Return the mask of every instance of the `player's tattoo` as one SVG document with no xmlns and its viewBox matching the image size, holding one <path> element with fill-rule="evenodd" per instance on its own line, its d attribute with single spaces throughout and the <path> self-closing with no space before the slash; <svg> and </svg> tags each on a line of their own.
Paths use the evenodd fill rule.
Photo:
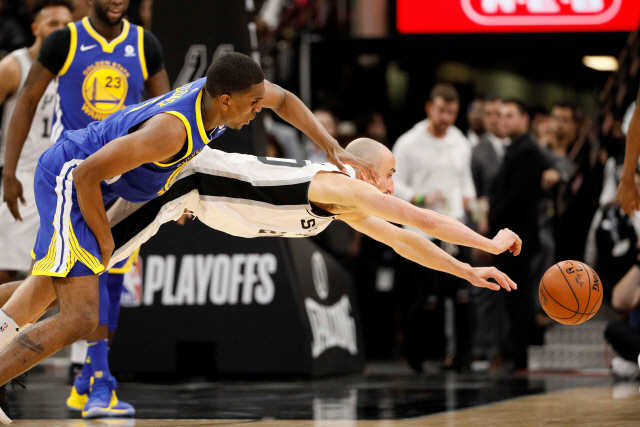
<svg viewBox="0 0 640 427">
<path fill-rule="evenodd" d="M 22 364 L 27 364 L 30 360 L 43 354 L 44 354 L 45 350 L 41 342 L 39 335 L 40 331 L 37 329 L 31 328 L 28 332 L 24 332 L 18 335 L 15 339 L 15 343 L 20 347 L 21 347 L 29 352 L 21 351 L 18 349 L 14 349 L 13 354 Z"/>
</svg>

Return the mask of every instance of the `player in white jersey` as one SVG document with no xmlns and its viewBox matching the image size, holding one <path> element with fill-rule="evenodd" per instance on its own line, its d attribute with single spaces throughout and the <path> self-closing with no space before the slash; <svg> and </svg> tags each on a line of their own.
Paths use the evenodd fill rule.
<svg viewBox="0 0 640 427">
<path fill-rule="evenodd" d="M 412 226 L 443 241 L 477 248 L 495 254 L 510 250 L 515 256 L 520 253 L 522 241 L 510 230 L 501 230 L 493 240 L 483 237 L 456 220 L 432 211 L 420 209 L 389 195 L 394 192 L 395 157 L 383 144 L 364 138 L 353 141 L 346 150 L 375 165 L 380 176 L 380 183 L 376 188 L 359 180 L 359 171 L 350 169 L 348 178 L 333 165 L 226 153 L 206 148 L 185 167 L 169 190 L 162 196 L 151 201 L 135 204 L 120 199 L 107 212 L 116 248 L 110 262 L 114 263 L 126 258 L 134 250 L 156 233 L 162 223 L 179 219 L 186 208 L 209 227 L 240 237 L 306 237 L 322 232 L 334 219 L 342 220 L 355 229 L 391 247 L 400 255 L 424 266 L 449 273 L 467 280 L 476 286 L 498 290 L 501 286 L 507 290 L 516 289 L 516 284 L 496 268 L 473 268 L 457 260 L 417 233 L 394 226 L 388 222 Z M 488 282 L 491 277 L 498 283 Z"/>
<path fill-rule="evenodd" d="M 36 207 L 33 185 L 33 179 L 38 159 L 43 152 L 51 146 L 50 134 L 57 83 L 54 81 L 48 86 L 44 95 L 38 103 L 37 110 L 20 158 L 16 174 L 25 187 L 21 201 L 24 207 L 21 221 L 16 221 L 5 203 L 0 203 L 0 283 L 13 281 L 18 271 L 29 271 L 31 264 L 31 253 L 39 225 L 39 217 Z M 72 20 L 72 4 L 70 0 L 42 0 L 33 3 L 32 14 L 34 21 L 32 25 L 35 42 L 31 47 L 19 49 L 11 53 L 0 61 L 0 101 L 4 108 L 2 120 L 2 138 L 6 138 L 10 121 L 19 92 L 24 84 L 32 64 L 37 56 L 43 39 L 52 32 L 63 27 Z M 5 155 L 5 143 L 0 145 L 0 167 L 3 163 Z"/>
</svg>

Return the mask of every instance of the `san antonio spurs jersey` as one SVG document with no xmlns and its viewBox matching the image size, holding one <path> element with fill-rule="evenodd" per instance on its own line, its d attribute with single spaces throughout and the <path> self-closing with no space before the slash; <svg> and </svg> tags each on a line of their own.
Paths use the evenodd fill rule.
<svg viewBox="0 0 640 427">
<path fill-rule="evenodd" d="M 32 124 L 19 159 L 17 173 L 28 173 L 33 175 L 39 158 L 42 153 L 51 146 L 50 134 L 57 86 L 57 82 L 54 79 L 49 85 L 38 104 Z M 20 68 L 20 83 L 16 92 L 10 97 L 5 100 L 2 121 L 2 142 L 0 150 L 0 166 L 3 165 L 6 147 L 4 142 L 7 137 L 10 122 L 19 93 L 23 86 L 33 62 L 26 47 L 12 52 L 11 55 L 18 61 Z"/>
<path fill-rule="evenodd" d="M 328 163 L 315 163 L 285 159 L 278 159 L 230 153 L 205 148 L 186 166 L 166 193 L 150 201 L 136 204 L 120 199 L 107 211 L 116 247 L 111 263 L 115 263 L 127 257 L 130 253 L 155 234 L 162 224 L 180 218 L 185 209 L 191 210 L 198 219 L 212 228 L 236 236 L 248 238 L 259 237 L 304 237 L 316 235 L 326 228 L 337 216 L 315 206 L 308 201 L 308 191 L 311 180 L 319 171 L 340 172 L 336 167 Z M 355 171 L 347 165 L 349 176 L 355 177 Z"/>
</svg>

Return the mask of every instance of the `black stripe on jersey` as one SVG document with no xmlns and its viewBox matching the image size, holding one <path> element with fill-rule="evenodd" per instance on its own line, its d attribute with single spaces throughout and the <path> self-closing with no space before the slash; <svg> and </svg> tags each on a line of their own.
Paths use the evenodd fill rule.
<svg viewBox="0 0 640 427">
<path fill-rule="evenodd" d="M 289 205 L 306 205 L 308 202 L 308 189 L 311 181 L 294 184 L 289 184 L 270 186 L 255 186 L 249 182 L 231 178 L 200 173 L 195 173 L 195 183 L 201 195 L 219 197 L 224 197 L 262 202 L 278 206 Z"/>
</svg>

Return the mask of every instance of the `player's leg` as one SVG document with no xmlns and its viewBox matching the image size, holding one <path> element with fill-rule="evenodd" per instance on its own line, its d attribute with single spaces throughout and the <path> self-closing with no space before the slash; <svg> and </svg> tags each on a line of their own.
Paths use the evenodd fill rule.
<svg viewBox="0 0 640 427">
<path fill-rule="evenodd" d="M 91 387 L 91 379 L 94 375 L 94 366 L 98 372 L 102 372 L 106 357 L 101 350 L 101 343 L 107 339 L 108 306 L 109 305 L 107 287 L 108 274 L 102 274 L 99 278 L 99 318 L 97 328 L 89 334 L 84 339 L 87 343 L 87 350 L 81 374 L 74 379 L 71 393 L 66 403 L 68 408 L 74 411 L 83 411 L 89 402 Z M 103 415 L 108 414 L 109 404 L 108 400 L 104 405 L 100 402 L 93 401 L 89 407 L 94 407 L 97 403 L 101 404 L 91 411 L 92 417 L 97 416 L 103 406 Z M 98 393 L 94 396 L 98 397 L 102 394 Z"/>
<path fill-rule="evenodd" d="M 109 274 L 107 286 L 109 297 L 108 324 L 108 351 L 110 351 L 111 344 L 117 327 L 120 311 L 120 302 L 123 289 L 125 274 L 115 274 Z M 117 398 L 114 390 L 110 414 L 112 416 L 131 416 L 135 415 L 135 409 L 132 405 Z M 114 377 L 111 376 L 113 385 L 117 388 L 117 383 Z M 132 257 L 137 259 L 137 252 Z M 118 264 L 114 267 L 117 268 Z"/>
<path fill-rule="evenodd" d="M 94 330 L 98 321 L 98 277 L 93 276 L 86 276 L 62 278 L 54 281 L 53 285 L 59 302 L 60 310 L 58 314 L 45 320 L 22 332 L 0 353 L 0 385 L 5 383 L 26 371 L 51 355 Z M 0 313 L 3 321 L 20 325 L 14 319 L 24 318 L 22 307 L 30 305 L 29 295 L 18 291 L 10 299 Z M 0 335 L 0 345 L 5 344 L 9 337 Z M 7 420 L 0 416 L 0 421 L 7 423 Z"/>
<path fill-rule="evenodd" d="M 15 270 L 0 270 L 0 284 L 5 284 L 7 283 L 16 281 L 17 275 L 17 271 Z"/>
</svg>

